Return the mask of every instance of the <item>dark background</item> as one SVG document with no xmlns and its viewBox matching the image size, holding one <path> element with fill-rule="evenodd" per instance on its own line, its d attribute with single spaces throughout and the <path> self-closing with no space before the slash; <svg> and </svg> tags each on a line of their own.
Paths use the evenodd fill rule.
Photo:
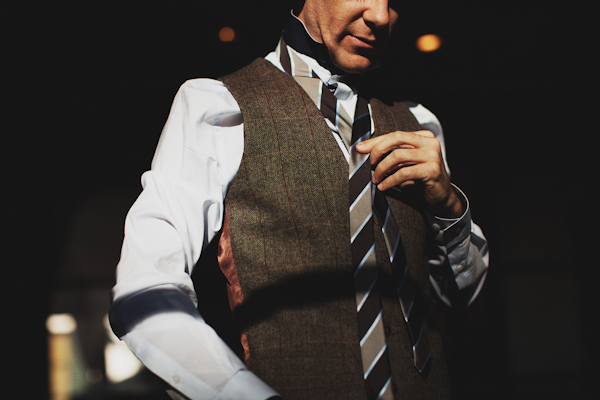
<svg viewBox="0 0 600 400">
<path fill-rule="evenodd" d="M 591 10 L 582 8 L 583 2 L 499 2 L 427 0 L 402 4 L 397 43 L 389 51 L 395 67 L 389 83 L 402 97 L 423 103 L 437 115 L 444 127 L 453 180 L 469 195 L 474 218 L 490 241 L 491 265 L 484 291 L 469 311 L 443 317 L 455 397 L 459 399 L 553 398 L 590 399 L 598 396 L 597 302 L 593 293 L 598 280 L 596 199 L 597 99 L 597 37 L 593 31 Z M 273 50 L 291 5 L 291 1 L 175 1 L 165 2 L 128 1 L 116 2 L 7 3 L 3 14 L 5 85 L 3 152 L 5 199 L 11 200 L 4 214 L 4 275 L 2 285 L 6 351 L 3 355 L 3 388 L 29 399 L 47 398 L 47 342 L 44 320 L 55 310 L 57 292 L 106 290 L 106 303 L 119 253 L 124 215 L 140 191 L 139 176 L 147 170 L 175 92 L 187 78 L 216 77 L 232 71 Z M 441 35 L 444 45 L 435 53 L 418 53 L 413 42 L 425 32 Z M 232 43 L 220 43 L 217 31 L 224 26 L 234 27 L 237 37 Z"/>
</svg>

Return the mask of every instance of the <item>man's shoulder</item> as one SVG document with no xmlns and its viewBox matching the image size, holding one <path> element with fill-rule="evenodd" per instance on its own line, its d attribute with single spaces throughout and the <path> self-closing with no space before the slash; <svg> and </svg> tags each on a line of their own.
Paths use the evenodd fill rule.
<svg viewBox="0 0 600 400">
<path fill-rule="evenodd" d="M 218 79 L 223 82 L 229 91 L 237 98 L 250 95 L 251 96 L 261 95 L 267 92 L 280 92 L 284 90 L 289 91 L 294 89 L 301 90 L 293 78 L 285 72 L 281 71 L 278 67 L 268 60 L 264 58 L 256 58 L 253 62 L 242 68 L 232 73 L 219 78 Z"/>
<path fill-rule="evenodd" d="M 276 66 L 272 62 L 266 58 L 257 58 L 247 65 L 231 73 L 218 78 L 217 79 L 221 81 L 226 81 L 234 79 L 258 79 L 262 76 L 269 75 L 287 75 Z"/>
<path fill-rule="evenodd" d="M 191 118 L 203 118 L 209 115 L 218 115 L 235 113 L 239 113 L 239 106 L 224 83 L 216 79 L 204 78 L 194 78 L 186 81 L 181 85 L 175 97 L 173 107 L 181 110 Z"/>
<path fill-rule="evenodd" d="M 192 94 L 196 92 L 215 93 L 220 93 L 225 88 L 223 82 L 216 79 L 208 78 L 193 78 L 185 81 L 179 88 L 179 92 Z"/>
<path fill-rule="evenodd" d="M 203 100 L 207 100 L 211 102 L 219 102 L 218 99 L 227 99 L 231 96 L 226 86 L 219 80 L 208 78 L 196 78 L 185 81 L 179 88 L 177 96 L 182 98 L 186 102 L 195 102 Z"/>
</svg>

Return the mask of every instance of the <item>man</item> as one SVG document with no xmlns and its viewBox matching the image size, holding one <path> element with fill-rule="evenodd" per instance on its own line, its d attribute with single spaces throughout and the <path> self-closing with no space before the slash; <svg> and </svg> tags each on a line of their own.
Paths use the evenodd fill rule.
<svg viewBox="0 0 600 400">
<path fill-rule="evenodd" d="M 422 106 L 393 102 L 362 79 L 376 68 L 399 16 L 394 5 L 382 0 L 306 0 L 289 22 L 276 51 L 220 81 L 201 79 L 186 82 L 177 94 L 150 170 L 143 175 L 144 190 L 128 215 L 111 311 L 112 328 L 150 369 L 172 387 L 171 395 L 196 399 L 264 399 L 281 396 L 286 399 L 448 398 L 448 381 L 440 341 L 426 314 L 430 287 L 447 305 L 471 303 L 481 288 L 487 268 L 487 244 L 479 228 L 471 222 L 467 199 L 450 182 L 444 160 L 443 138 L 438 120 Z M 355 177 L 366 173 L 367 182 L 357 186 Z"/>
</svg>

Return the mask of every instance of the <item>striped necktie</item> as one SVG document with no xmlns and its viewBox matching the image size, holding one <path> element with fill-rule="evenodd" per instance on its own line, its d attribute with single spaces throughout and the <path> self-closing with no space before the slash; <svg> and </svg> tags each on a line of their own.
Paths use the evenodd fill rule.
<svg viewBox="0 0 600 400">
<path fill-rule="evenodd" d="M 368 104 L 365 98 L 358 96 L 353 121 L 340 105 L 331 89 L 318 79 L 306 64 L 296 55 L 287 51 L 287 46 L 282 39 L 279 44 L 280 60 L 284 70 L 294 78 L 313 100 L 331 126 L 336 130 L 349 152 L 349 204 L 351 247 L 354 273 L 359 333 L 364 377 L 370 399 L 392 399 L 391 370 L 385 337 L 380 293 L 378 289 L 379 274 L 375 253 L 373 210 L 381 224 L 392 268 L 399 281 L 398 296 L 413 345 L 414 365 L 421 373 L 425 372 L 430 359 L 430 351 L 423 329 L 423 323 L 419 313 L 415 312 L 416 295 L 405 260 L 400 251 L 400 235 L 385 196 L 372 184 L 370 159 L 368 154 L 362 154 L 355 150 L 356 144 L 371 137 L 371 121 Z"/>
<path fill-rule="evenodd" d="M 352 259 L 354 271 L 359 332 L 364 377 L 370 399 L 392 399 L 391 371 L 385 335 L 379 286 L 379 273 L 375 253 L 374 227 L 372 199 L 375 189 L 371 180 L 370 156 L 356 151 L 355 147 L 360 141 L 370 138 L 371 134 L 370 114 L 366 100 L 359 95 L 352 130 L 349 163 L 349 204 Z"/>
</svg>

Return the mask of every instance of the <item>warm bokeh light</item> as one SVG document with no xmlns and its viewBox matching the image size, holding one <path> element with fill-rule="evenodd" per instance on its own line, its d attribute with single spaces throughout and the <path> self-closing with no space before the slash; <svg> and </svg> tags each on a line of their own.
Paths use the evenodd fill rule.
<svg viewBox="0 0 600 400">
<path fill-rule="evenodd" d="M 130 350 L 126 344 L 118 339 L 113 333 L 110 327 L 108 316 L 107 314 L 103 320 L 104 327 L 109 337 L 109 341 L 106 345 L 104 350 L 106 367 L 106 376 L 109 382 L 114 383 L 119 383 L 135 376 L 142 368 L 142 364 Z"/>
<path fill-rule="evenodd" d="M 49 386 L 50 399 L 55 400 L 71 400 L 75 385 L 74 370 L 76 363 L 76 352 L 73 337 L 77 327 L 76 319 L 71 314 L 51 314 L 46 321 L 46 327 L 49 333 L 48 338 Z"/>
<path fill-rule="evenodd" d="M 416 45 L 419 50 L 423 52 L 432 52 L 438 50 L 441 44 L 441 40 L 440 40 L 439 36 L 432 34 L 426 34 L 417 39 Z"/>
<path fill-rule="evenodd" d="M 232 28 L 228 27 L 223 27 L 219 32 L 219 39 L 223 42 L 230 42 L 234 40 L 235 36 L 235 32 Z"/>
<path fill-rule="evenodd" d="M 76 331 L 77 325 L 76 321 L 71 314 L 53 314 L 48 317 L 46 321 L 46 327 L 48 331 L 52 334 L 58 335 L 63 334 L 70 334 Z"/>
</svg>

